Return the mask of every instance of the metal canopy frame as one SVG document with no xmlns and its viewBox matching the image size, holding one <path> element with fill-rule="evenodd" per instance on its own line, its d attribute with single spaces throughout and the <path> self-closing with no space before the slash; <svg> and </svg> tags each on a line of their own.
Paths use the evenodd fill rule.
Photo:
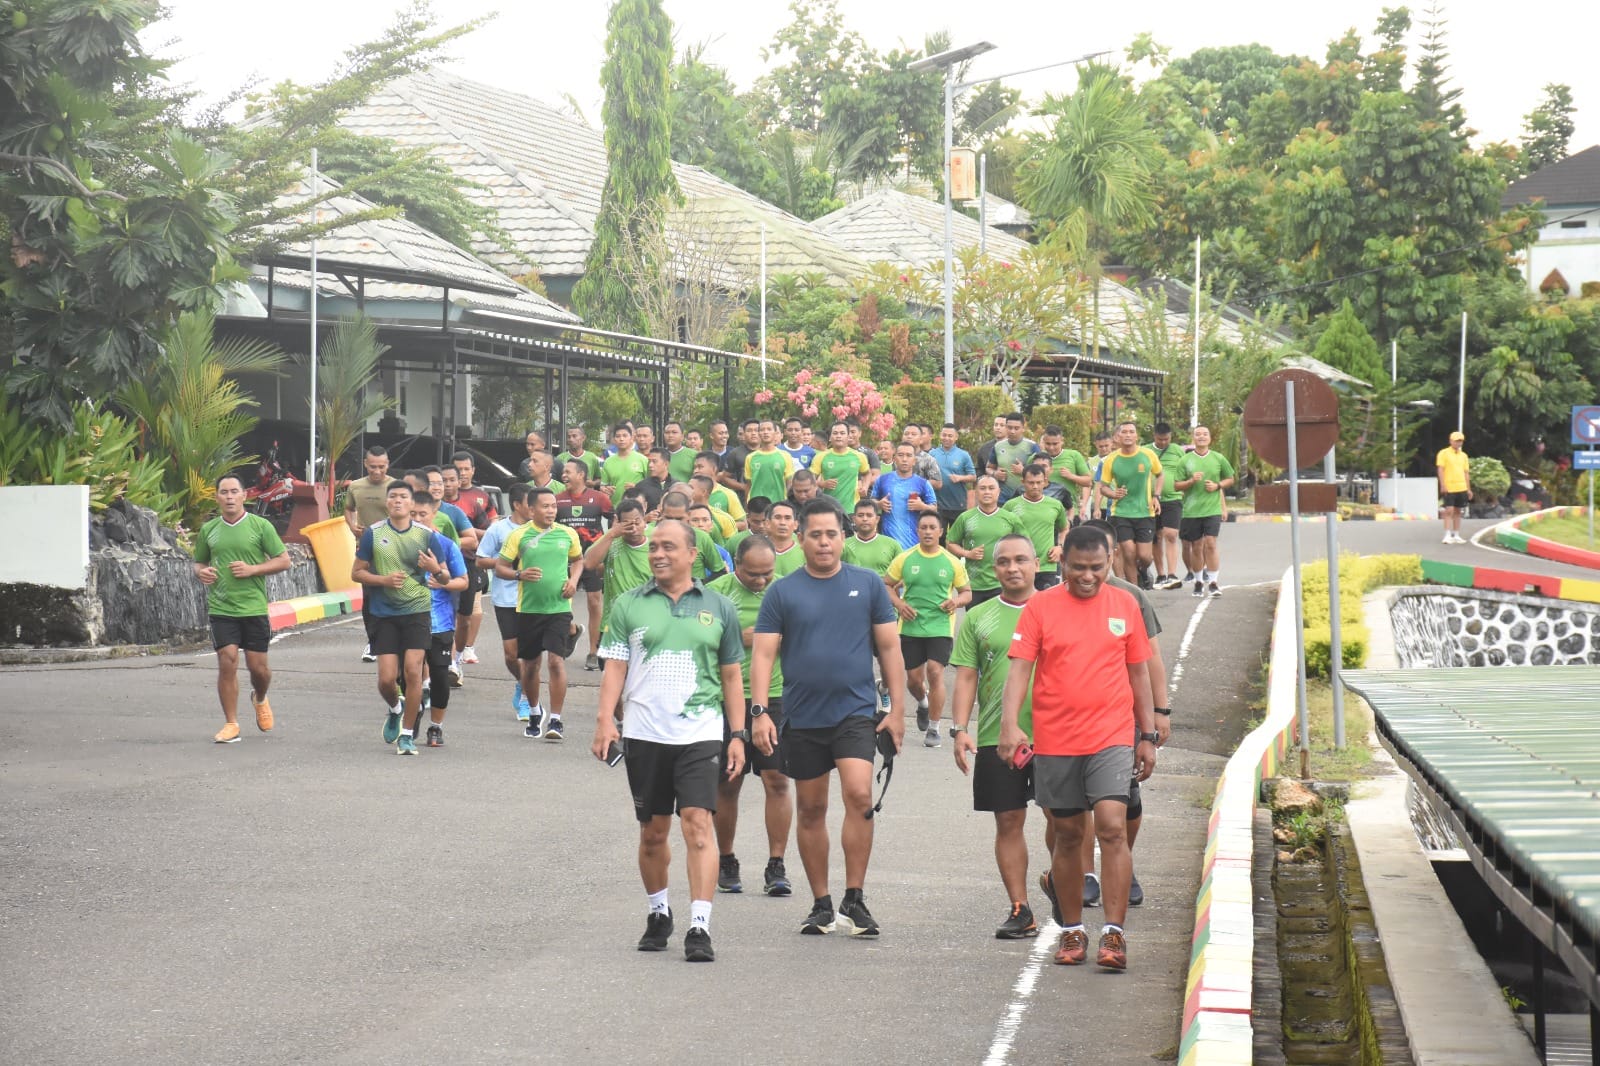
<svg viewBox="0 0 1600 1066">
<path fill-rule="evenodd" d="M 1162 421 L 1166 372 L 1152 368 L 1072 353 L 1045 353 L 1031 360 L 1022 373 L 1022 381 L 1045 385 L 1054 385 L 1063 390 L 1070 384 L 1087 383 L 1097 392 L 1101 427 L 1109 428 L 1118 420 L 1117 409 L 1125 389 L 1141 389 L 1151 393 L 1154 410 L 1153 421 Z"/>
</svg>

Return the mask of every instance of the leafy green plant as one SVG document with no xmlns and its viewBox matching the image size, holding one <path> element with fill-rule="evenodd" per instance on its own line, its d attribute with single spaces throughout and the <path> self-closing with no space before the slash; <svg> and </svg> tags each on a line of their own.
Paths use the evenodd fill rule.
<svg viewBox="0 0 1600 1066">
<path fill-rule="evenodd" d="M 160 356 L 147 373 L 125 386 L 118 395 L 119 402 L 138 422 L 147 454 L 159 461 L 165 470 L 164 488 L 179 500 L 184 524 L 191 527 L 214 506 L 216 479 L 256 458 L 241 452 L 238 442 L 259 420 L 248 410 L 257 406 L 231 376 L 241 373 L 275 373 L 283 363 L 283 355 L 273 344 L 242 338 L 215 341 L 213 314 L 207 310 L 181 314 L 163 337 Z"/>
<path fill-rule="evenodd" d="M 1054 425 L 1062 428 L 1066 447 L 1075 449 L 1087 455 L 1093 454 L 1092 437 L 1095 427 L 1094 411 L 1084 404 L 1051 404 L 1036 407 L 1030 412 L 1029 427 L 1036 440 L 1047 426 Z"/>
<path fill-rule="evenodd" d="M 395 406 L 395 399 L 368 390 L 375 375 L 377 362 L 389 347 L 378 342 L 375 324 L 363 316 L 338 322 L 328 345 L 319 352 L 318 380 L 319 396 L 317 411 L 319 431 L 328 461 L 328 487 L 331 500 L 337 484 L 337 462 L 347 448 L 358 438 L 367 422 Z"/>
<path fill-rule="evenodd" d="M 1365 663 L 1370 637 L 1364 623 L 1362 598 L 1367 592 L 1382 587 L 1421 583 L 1420 559 L 1415 555 L 1387 555 L 1364 557 L 1348 553 L 1341 556 L 1339 567 L 1340 592 L 1341 663 L 1344 669 L 1361 668 Z M 1307 677 L 1330 677 L 1331 651 L 1330 607 L 1326 563 L 1303 565 L 1301 578 L 1303 598 L 1302 619 L 1305 631 Z"/>
<path fill-rule="evenodd" d="M 1504 465 L 1499 459 L 1488 456 L 1474 456 L 1469 459 L 1469 476 L 1476 493 L 1489 498 L 1498 498 L 1506 493 L 1511 483 L 1511 477 Z"/>
</svg>

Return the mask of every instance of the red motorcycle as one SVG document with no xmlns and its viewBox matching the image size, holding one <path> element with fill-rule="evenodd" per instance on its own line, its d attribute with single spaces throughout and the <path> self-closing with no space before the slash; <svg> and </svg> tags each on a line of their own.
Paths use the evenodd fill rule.
<svg viewBox="0 0 1600 1066">
<path fill-rule="evenodd" d="M 275 526 L 286 525 L 290 516 L 295 480 L 284 468 L 277 458 L 279 444 L 275 439 L 258 464 L 256 484 L 246 490 L 246 506 L 255 513 L 273 521 Z"/>
</svg>

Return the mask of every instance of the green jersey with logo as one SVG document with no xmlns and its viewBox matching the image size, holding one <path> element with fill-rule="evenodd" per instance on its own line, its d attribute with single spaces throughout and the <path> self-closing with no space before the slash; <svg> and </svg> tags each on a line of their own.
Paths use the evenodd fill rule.
<svg viewBox="0 0 1600 1066">
<path fill-rule="evenodd" d="M 951 666 L 977 669 L 976 722 L 973 732 L 975 743 L 980 747 L 998 746 L 1002 716 L 1003 694 L 1010 663 L 1009 652 L 1023 606 L 1007 602 L 1002 595 L 989 600 L 966 612 L 951 655 Z M 1031 708 L 1032 680 L 1018 715 L 1019 728 L 1032 740 Z"/>
<path fill-rule="evenodd" d="M 838 484 L 832 488 L 823 490 L 840 503 L 847 515 L 852 514 L 859 498 L 859 477 L 871 469 L 867 458 L 860 450 L 848 449 L 841 454 L 830 449 L 819 452 L 813 459 L 810 468 L 820 480 L 837 480 Z"/>
<path fill-rule="evenodd" d="M 749 486 L 747 500 L 760 496 L 775 502 L 787 498 L 789 481 L 795 470 L 794 460 L 787 452 L 776 449 L 770 453 L 759 450 L 750 453 L 744 463 L 744 480 Z"/>
<path fill-rule="evenodd" d="M 975 506 L 959 515 L 947 533 L 947 541 L 970 551 L 981 545 L 984 549 L 983 559 L 966 559 L 971 586 L 976 592 L 999 588 L 999 583 L 992 570 L 997 541 L 1008 534 L 1023 532 L 1019 518 L 1013 513 L 1000 508 L 988 513 Z"/>
<path fill-rule="evenodd" d="M 1164 449 L 1152 449 L 1166 474 L 1159 499 L 1164 503 L 1184 498 L 1184 492 L 1173 487 L 1174 483 L 1182 478 L 1183 462 L 1187 453 L 1177 444 L 1170 442 Z"/>
<path fill-rule="evenodd" d="M 623 492 L 626 487 L 643 481 L 648 474 L 648 459 L 635 449 L 625 456 L 619 453 L 608 456 L 602 464 L 600 478 L 602 485 L 612 490 L 612 503 L 614 508 L 621 501 Z"/>
<path fill-rule="evenodd" d="M 1073 449 L 1067 448 L 1055 457 L 1042 456 L 1049 461 L 1050 471 L 1049 485 L 1053 487 L 1066 508 L 1070 511 L 1075 507 L 1079 485 L 1063 476 L 1068 473 L 1085 477 L 1090 476 L 1090 470 L 1083 454 Z"/>
<path fill-rule="evenodd" d="M 218 577 L 207 589 L 208 613 L 223 617 L 255 617 L 269 614 L 265 576 L 234 578 L 230 564 L 237 561 L 258 565 L 285 553 L 285 546 L 272 524 L 266 518 L 246 513 L 232 525 L 220 516 L 205 522 L 195 542 L 193 556 L 197 563 L 215 565 Z"/>
<path fill-rule="evenodd" d="M 884 576 L 890 585 L 903 585 L 902 597 L 916 612 L 916 618 L 900 620 L 900 631 L 904 636 L 923 637 L 952 637 L 954 633 L 954 612 L 946 613 L 939 607 L 943 602 L 953 597 L 956 590 L 967 586 L 967 574 L 962 562 L 942 547 L 928 554 L 920 546 L 902 552 L 892 563 Z"/>
<path fill-rule="evenodd" d="M 636 546 L 628 544 L 620 535 L 611 542 L 604 564 L 603 585 L 603 610 L 601 624 L 603 633 L 608 624 L 612 607 L 625 593 L 650 581 L 652 577 L 648 556 L 648 539 Z"/>
<path fill-rule="evenodd" d="M 623 689 L 623 735 L 628 739 L 675 745 L 714 741 L 720 746 L 723 736 L 723 694 L 720 667 L 741 662 L 744 655 L 737 609 L 727 598 L 695 582 L 675 603 L 652 580 L 622 596 L 614 606 L 598 652 L 602 658 L 624 661 L 628 667 Z"/>
<path fill-rule="evenodd" d="M 570 562 L 583 556 L 578 534 L 569 527 L 556 523 L 543 530 L 531 522 L 512 532 L 500 554 L 501 559 L 511 563 L 518 571 L 537 567 L 542 573 L 537 581 L 521 580 L 517 609 L 518 613 L 547 615 L 571 613 L 571 600 L 562 596 L 562 590 L 568 579 Z"/>
<path fill-rule="evenodd" d="M 1002 510 L 1012 514 L 1017 518 L 1022 531 L 1032 541 L 1039 560 L 1038 568 L 1039 572 L 1056 572 L 1059 563 L 1048 561 L 1047 554 L 1049 549 L 1056 546 L 1065 530 L 1070 526 L 1070 518 L 1061 502 L 1047 495 L 1036 501 L 1030 501 L 1024 496 L 1018 496 L 1007 502 Z"/>
<path fill-rule="evenodd" d="M 891 564 L 905 549 L 893 538 L 878 532 L 870 541 L 864 541 L 855 536 L 846 539 L 843 548 L 843 559 L 847 563 L 869 569 L 882 576 L 886 574 Z"/>
<path fill-rule="evenodd" d="M 669 473 L 672 480 L 676 482 L 688 482 L 693 475 L 693 465 L 697 452 L 685 446 L 680 446 L 677 450 L 668 452 Z"/>
<path fill-rule="evenodd" d="M 1162 473 L 1161 461 L 1148 448 L 1140 447 L 1131 455 L 1125 455 L 1119 450 L 1113 452 L 1104 459 L 1101 474 L 1101 483 L 1127 489 L 1127 496 L 1113 501 L 1112 517 L 1131 518 L 1145 518 L 1154 516 L 1150 501 L 1154 478 Z"/>
<path fill-rule="evenodd" d="M 1235 477 L 1235 471 L 1228 459 L 1219 452 L 1211 449 L 1203 455 L 1197 452 L 1191 452 L 1184 457 L 1182 473 L 1173 475 L 1173 480 L 1186 480 L 1197 473 L 1201 475 L 1184 493 L 1183 514 L 1185 518 L 1220 516 L 1222 512 L 1222 489 L 1209 493 L 1205 488 L 1205 481 L 1216 483 Z"/>
<path fill-rule="evenodd" d="M 742 644 L 742 631 L 754 626 L 765 595 L 765 588 L 760 592 L 753 592 L 740 581 L 736 574 L 731 573 L 713 580 L 705 587 L 726 597 L 734 606 L 737 612 Z M 745 647 L 742 667 L 743 673 L 744 694 L 748 702 L 750 695 L 752 648 Z M 783 685 L 780 657 L 774 659 L 769 692 L 781 694 Z"/>
</svg>

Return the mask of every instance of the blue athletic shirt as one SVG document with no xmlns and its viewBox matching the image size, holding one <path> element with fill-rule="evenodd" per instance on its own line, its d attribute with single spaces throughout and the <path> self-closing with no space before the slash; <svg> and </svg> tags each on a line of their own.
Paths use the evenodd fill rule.
<svg viewBox="0 0 1600 1066">
<path fill-rule="evenodd" d="M 853 715 L 872 716 L 879 705 L 873 671 L 874 654 L 873 625 L 896 622 L 897 616 L 882 578 L 871 570 L 843 563 L 839 572 L 828 578 L 816 578 L 803 567 L 768 586 L 755 626 L 755 632 L 781 635 L 780 658 L 784 681 L 781 697 L 788 726 L 804 729 L 832 728 Z"/>
<path fill-rule="evenodd" d="M 509 537 L 521 525 L 508 516 L 498 519 L 484 532 L 477 554 L 482 558 L 493 558 L 499 555 Z M 489 571 L 491 601 L 494 606 L 514 609 L 518 606 L 519 586 L 518 581 L 499 578 Z"/>
<path fill-rule="evenodd" d="M 936 492 L 937 502 L 942 511 L 963 511 L 967 509 L 968 490 L 972 487 L 970 483 L 955 483 L 952 477 L 974 475 L 976 471 L 970 454 L 958 446 L 948 449 L 941 446 L 932 449 L 929 453 L 940 468 L 942 485 Z"/>
<path fill-rule="evenodd" d="M 817 453 L 816 449 L 808 445 L 803 445 L 797 449 L 791 449 L 781 443 L 778 446 L 780 450 L 788 454 L 794 461 L 796 470 L 805 469 L 809 470 L 812 462 Z"/>
<path fill-rule="evenodd" d="M 916 526 L 920 513 L 912 514 L 907 504 L 914 495 L 929 504 L 936 504 L 936 497 L 930 483 L 921 476 L 902 477 L 892 471 L 880 475 L 873 485 L 870 494 L 873 500 L 888 498 L 891 502 L 891 510 L 882 517 L 881 531 L 892 538 L 904 548 L 915 547 L 918 542 Z"/>
<path fill-rule="evenodd" d="M 456 626 L 456 606 L 459 593 L 431 588 L 431 633 L 436 634 L 455 631 Z M 467 575 L 464 557 L 457 544 L 444 537 L 440 537 L 447 550 L 444 554 L 435 556 L 447 567 L 451 578 Z"/>
</svg>

